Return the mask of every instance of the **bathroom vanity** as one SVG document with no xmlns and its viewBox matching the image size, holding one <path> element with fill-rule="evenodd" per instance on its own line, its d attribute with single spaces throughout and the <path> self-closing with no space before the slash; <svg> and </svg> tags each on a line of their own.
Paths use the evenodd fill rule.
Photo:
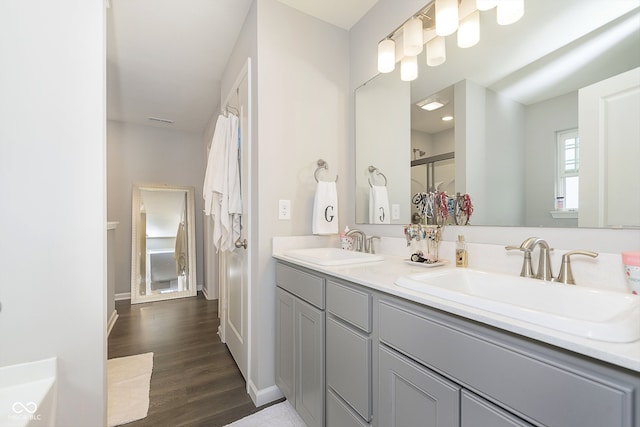
<svg viewBox="0 0 640 427">
<path fill-rule="evenodd" d="M 466 308 L 395 286 L 393 282 L 399 273 L 413 271 L 401 258 L 389 257 L 370 265 L 316 266 L 276 253 L 277 314 L 276 383 L 297 410 L 308 426 L 466 426 L 529 426 L 596 427 L 609 426 L 632 427 L 640 421 L 640 343 L 604 343 L 570 336 L 489 315 L 470 307 Z"/>
</svg>

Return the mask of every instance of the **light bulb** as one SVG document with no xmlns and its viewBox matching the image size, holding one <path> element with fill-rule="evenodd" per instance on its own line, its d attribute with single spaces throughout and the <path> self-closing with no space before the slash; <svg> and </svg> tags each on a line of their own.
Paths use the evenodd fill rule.
<svg viewBox="0 0 640 427">
<path fill-rule="evenodd" d="M 476 8 L 481 11 L 484 11 L 489 10 L 497 5 L 497 4 L 496 0 L 476 0 Z"/>
<path fill-rule="evenodd" d="M 406 22 L 403 27 L 403 52 L 405 56 L 416 56 L 422 52 L 423 48 L 423 27 L 421 18 L 414 17 Z"/>
<path fill-rule="evenodd" d="M 426 49 L 427 65 L 432 67 L 440 65 L 446 61 L 446 56 L 445 39 L 442 37 L 436 37 L 426 43 Z"/>
<path fill-rule="evenodd" d="M 509 25 L 516 22 L 523 16 L 524 12 L 524 0 L 497 0 L 497 9 L 496 13 L 497 19 L 497 23 L 500 25 Z"/>
<path fill-rule="evenodd" d="M 476 10 L 461 21 L 457 33 L 457 43 L 460 48 L 468 48 L 473 46 L 479 42 L 480 36 L 479 11 Z"/>
<path fill-rule="evenodd" d="M 411 81 L 416 79 L 418 75 L 418 71 L 417 58 L 416 56 L 405 56 L 401 61 L 401 81 Z"/>
<path fill-rule="evenodd" d="M 436 34 L 440 36 L 446 36 L 454 33 L 458 27 L 458 0 L 436 0 L 435 5 Z"/>
<path fill-rule="evenodd" d="M 378 71 L 381 73 L 389 73 L 395 69 L 395 42 L 391 39 L 385 39 L 378 44 Z"/>
</svg>

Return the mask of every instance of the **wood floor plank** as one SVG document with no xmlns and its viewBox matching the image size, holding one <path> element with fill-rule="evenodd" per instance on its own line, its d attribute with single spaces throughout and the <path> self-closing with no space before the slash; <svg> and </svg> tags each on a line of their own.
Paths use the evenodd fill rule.
<svg viewBox="0 0 640 427">
<path fill-rule="evenodd" d="M 216 427 L 225 425 L 262 409 L 255 407 L 246 391 L 246 383 L 227 347 L 221 342 L 217 333 L 219 322 L 217 309 L 218 300 L 208 301 L 199 293 L 197 297 L 133 305 L 128 300 L 116 301 L 116 309 L 119 316 L 108 338 L 108 358 L 115 358 L 154 351 L 154 366 L 151 379 L 149 412 L 145 419 L 130 423 L 126 427 L 179 427 Z"/>
</svg>

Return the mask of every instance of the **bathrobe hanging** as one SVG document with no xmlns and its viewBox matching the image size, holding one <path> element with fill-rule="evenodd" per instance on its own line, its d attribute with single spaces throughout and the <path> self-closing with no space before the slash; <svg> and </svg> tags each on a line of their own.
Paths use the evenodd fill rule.
<svg viewBox="0 0 640 427">
<path fill-rule="evenodd" d="M 229 117 L 220 114 L 217 121 L 212 143 L 209 154 L 203 189 L 203 196 L 205 203 L 205 214 L 213 217 L 213 243 L 216 250 L 231 251 L 235 249 L 234 243 L 240 236 L 240 218 L 242 211 L 238 158 L 239 147 L 238 138 L 238 117 L 230 113 Z"/>
</svg>

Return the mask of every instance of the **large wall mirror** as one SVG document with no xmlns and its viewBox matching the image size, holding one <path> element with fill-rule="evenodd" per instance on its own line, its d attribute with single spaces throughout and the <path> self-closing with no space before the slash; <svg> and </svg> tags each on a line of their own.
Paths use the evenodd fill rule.
<svg viewBox="0 0 640 427">
<path fill-rule="evenodd" d="M 139 303 L 195 296 L 197 291 L 196 285 L 194 191 L 192 187 L 146 184 L 136 184 L 133 189 L 132 198 L 132 256 L 131 303 Z"/>
<path fill-rule="evenodd" d="M 506 28 L 496 24 L 495 10 L 480 13 L 480 44 L 467 49 L 457 48 L 455 36 L 446 37 L 446 63 L 436 67 L 426 67 L 425 51 L 418 57 L 419 78 L 409 83 L 401 81 L 398 63 L 394 72 L 378 75 L 358 88 L 355 93 L 356 149 L 356 223 L 369 223 L 368 180 L 367 165 L 378 164 L 388 180 L 390 204 L 396 204 L 394 224 L 410 223 L 412 212 L 411 196 L 419 191 L 444 190 L 451 196 L 458 192 L 470 194 L 476 208 L 469 224 L 490 226 L 601 227 L 640 227 L 640 171 L 628 165 L 640 164 L 640 122 L 627 118 L 619 120 L 630 127 L 630 132 L 613 137 L 605 157 L 600 149 L 579 151 L 579 164 L 585 168 L 598 164 L 599 182 L 610 186 L 597 195 L 592 185 L 579 186 L 580 201 L 577 210 L 557 209 L 558 161 L 563 154 L 559 150 L 561 137 L 577 131 L 579 144 L 586 144 L 579 123 L 583 116 L 581 94 L 584 88 L 623 74 L 637 72 L 640 65 L 640 7 L 634 1 L 527 0 L 523 19 Z M 631 218 L 587 221 L 586 207 L 599 211 L 631 210 Z M 445 106 L 429 112 L 418 106 L 432 99 L 439 99 Z"/>
</svg>

